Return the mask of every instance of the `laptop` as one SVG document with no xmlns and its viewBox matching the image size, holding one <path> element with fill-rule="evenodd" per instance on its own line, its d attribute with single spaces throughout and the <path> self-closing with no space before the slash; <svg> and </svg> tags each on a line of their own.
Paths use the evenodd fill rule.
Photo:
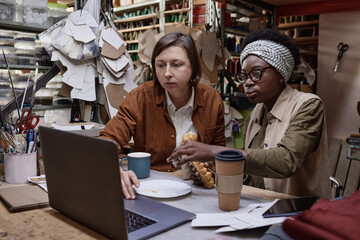
<svg viewBox="0 0 360 240">
<path fill-rule="evenodd" d="M 195 218 L 195 214 L 165 204 L 146 197 L 137 195 L 136 200 L 126 200 L 123 196 L 120 178 L 118 149 L 114 142 L 95 137 L 86 136 L 79 134 L 40 126 L 39 130 L 50 206 L 64 215 L 112 239 L 144 239 L 189 221 Z M 131 218 L 130 223 L 126 220 Z"/>
</svg>

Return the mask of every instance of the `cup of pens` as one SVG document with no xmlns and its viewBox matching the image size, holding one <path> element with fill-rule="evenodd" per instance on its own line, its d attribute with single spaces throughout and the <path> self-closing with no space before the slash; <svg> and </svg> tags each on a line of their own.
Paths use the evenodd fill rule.
<svg viewBox="0 0 360 240">
<path fill-rule="evenodd" d="M 4 156 L 4 170 L 5 180 L 7 183 L 14 184 L 18 184 L 27 183 L 28 181 L 28 177 L 35 176 L 36 176 L 37 172 L 37 156 L 36 152 L 31 152 L 33 153 L 21 154 L 11 154 L 5 153 Z"/>
<path fill-rule="evenodd" d="M 28 142 L 26 136 L 23 134 L 11 134 L 5 131 L 2 131 L 1 136 L 1 144 L 4 151 L 4 173 L 6 182 L 12 184 L 22 184 L 28 182 L 28 177 L 35 176 L 37 173 L 37 161 L 36 144 L 36 140 Z M 31 131 L 26 134 L 32 134 Z"/>
</svg>

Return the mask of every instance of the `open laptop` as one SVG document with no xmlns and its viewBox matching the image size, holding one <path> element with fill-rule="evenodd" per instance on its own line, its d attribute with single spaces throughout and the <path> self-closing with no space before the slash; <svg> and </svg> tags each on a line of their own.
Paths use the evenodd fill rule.
<svg viewBox="0 0 360 240">
<path fill-rule="evenodd" d="M 127 200 L 123 198 L 118 159 L 119 154 L 115 143 L 99 138 L 39 126 L 41 144 L 50 206 L 66 216 L 112 239 L 144 239 L 191 220 L 195 218 L 195 214 L 191 213 L 139 195 L 133 200 Z M 147 217 L 139 223 L 146 226 L 134 226 L 129 231 L 130 225 L 125 219 L 130 213 L 133 223 L 138 216 L 133 217 L 133 213 Z"/>
</svg>

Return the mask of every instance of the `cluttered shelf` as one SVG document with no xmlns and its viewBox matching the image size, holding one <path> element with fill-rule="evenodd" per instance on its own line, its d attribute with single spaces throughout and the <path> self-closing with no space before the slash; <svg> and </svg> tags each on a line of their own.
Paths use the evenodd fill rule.
<svg viewBox="0 0 360 240">
<path fill-rule="evenodd" d="M 158 17 L 158 13 L 153 13 L 149 14 L 137 16 L 121 19 L 115 20 L 114 23 L 124 23 L 138 21 L 148 19 L 156 18 Z"/>
</svg>

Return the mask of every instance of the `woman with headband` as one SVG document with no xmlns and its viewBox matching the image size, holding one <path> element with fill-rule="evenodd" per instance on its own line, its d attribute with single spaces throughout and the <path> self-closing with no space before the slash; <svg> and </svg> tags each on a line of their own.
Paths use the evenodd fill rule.
<svg viewBox="0 0 360 240">
<path fill-rule="evenodd" d="M 297 196 L 305 196 L 318 195 L 322 197 L 330 197 L 330 187 L 325 116 L 323 104 L 319 97 L 313 94 L 296 91 L 286 84 L 300 62 L 300 54 L 295 44 L 286 36 L 273 29 L 266 29 L 248 35 L 241 46 L 240 62 L 242 66 L 241 79 L 247 98 L 256 105 L 245 123 L 244 142 L 245 149 L 241 151 L 247 160 L 245 172 L 247 176 L 246 183 L 253 186 Z M 178 157 L 179 153 L 189 155 L 179 163 L 179 165 L 194 159 L 207 161 L 226 148 L 198 143 L 190 141 L 175 150 L 168 160 Z"/>
</svg>

